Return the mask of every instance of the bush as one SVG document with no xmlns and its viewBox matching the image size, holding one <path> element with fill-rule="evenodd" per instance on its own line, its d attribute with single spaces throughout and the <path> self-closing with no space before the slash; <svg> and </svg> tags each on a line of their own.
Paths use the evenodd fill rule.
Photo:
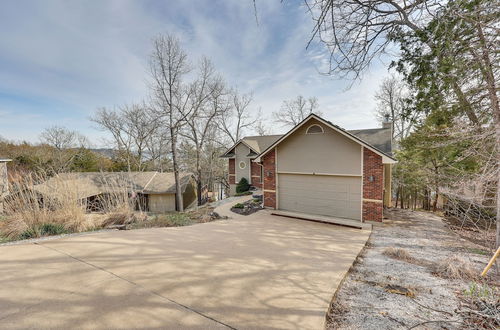
<svg viewBox="0 0 500 330">
<path fill-rule="evenodd" d="M 244 208 L 244 204 L 240 203 L 238 203 L 234 205 L 233 208 L 243 209 Z"/>
<path fill-rule="evenodd" d="M 154 216 L 147 220 L 140 222 L 132 224 L 131 228 L 146 228 L 167 227 L 171 227 L 184 226 L 192 224 L 193 222 L 187 214 L 183 213 L 173 213 L 169 214 L 165 214 L 159 215 Z"/>
<path fill-rule="evenodd" d="M 250 186 L 247 179 L 245 178 L 241 178 L 241 179 L 238 183 L 236 187 L 236 193 L 241 193 L 246 192 L 249 190 Z"/>
<path fill-rule="evenodd" d="M 65 225 L 60 224 L 50 223 L 45 223 L 40 226 L 40 234 L 43 236 L 58 235 L 62 234 L 67 233 L 67 231 L 64 226 Z"/>
<path fill-rule="evenodd" d="M 44 223 L 39 226 L 29 228 L 22 232 L 19 236 L 20 239 L 28 239 L 40 237 L 45 236 L 60 235 L 68 232 L 62 224 L 50 223 Z"/>
<path fill-rule="evenodd" d="M 248 195 L 252 195 L 252 192 L 250 191 L 244 191 L 246 192 L 236 193 L 234 196 L 236 197 Z"/>
</svg>

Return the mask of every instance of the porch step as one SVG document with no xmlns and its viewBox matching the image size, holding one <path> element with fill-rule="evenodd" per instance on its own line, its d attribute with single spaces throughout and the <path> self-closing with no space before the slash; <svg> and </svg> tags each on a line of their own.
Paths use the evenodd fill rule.
<svg viewBox="0 0 500 330">
<path fill-rule="evenodd" d="M 315 215 L 297 212 L 285 211 L 276 210 L 271 212 L 272 215 L 287 217 L 304 220 L 332 224 L 350 227 L 360 229 L 365 229 L 372 230 L 372 225 L 368 223 L 364 223 L 360 221 L 341 218 L 332 217 L 320 215 Z"/>
</svg>

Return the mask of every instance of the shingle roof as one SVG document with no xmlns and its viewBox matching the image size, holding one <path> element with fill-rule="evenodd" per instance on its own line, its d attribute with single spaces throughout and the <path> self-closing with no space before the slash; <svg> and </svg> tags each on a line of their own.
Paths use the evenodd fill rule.
<svg viewBox="0 0 500 330">
<path fill-rule="evenodd" d="M 348 132 L 356 136 L 367 143 L 381 151 L 389 155 L 392 155 L 391 130 L 390 128 L 378 128 L 374 129 L 369 129 L 349 130 L 345 130 Z"/>
<path fill-rule="evenodd" d="M 175 184 L 174 173 L 146 172 L 78 172 L 74 173 L 62 173 L 50 179 L 45 182 L 34 186 L 34 190 L 42 194 L 49 195 L 59 195 L 61 192 L 70 190 L 76 199 L 80 199 L 104 193 L 112 193 L 124 190 L 149 194 L 156 194 L 175 193 Z M 183 192 L 192 175 L 192 173 L 179 173 Z"/>
<path fill-rule="evenodd" d="M 385 153 L 392 155 L 391 130 L 390 128 L 376 128 L 372 129 L 344 130 L 350 133 L 367 143 Z M 270 135 L 266 136 L 252 136 L 241 139 L 248 144 L 251 148 L 255 150 L 259 153 L 263 151 L 279 139 L 283 135 Z"/>
<path fill-rule="evenodd" d="M 278 140 L 282 135 L 266 135 L 262 136 L 251 136 L 245 137 L 241 140 L 243 141 L 249 145 L 255 152 L 259 153 L 263 151 L 268 147 Z"/>
</svg>

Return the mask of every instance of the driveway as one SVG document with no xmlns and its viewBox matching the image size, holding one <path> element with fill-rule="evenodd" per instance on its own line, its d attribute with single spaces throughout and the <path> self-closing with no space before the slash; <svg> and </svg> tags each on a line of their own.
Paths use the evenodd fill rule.
<svg viewBox="0 0 500 330">
<path fill-rule="evenodd" d="M 368 238 L 370 231 L 274 216 L 265 210 L 249 216 L 184 227 L 101 232 L 30 244 L 0 246 L 0 322 L 3 328 L 132 328 L 207 329 L 323 329 L 325 320 L 325 314 L 334 292 Z"/>
</svg>

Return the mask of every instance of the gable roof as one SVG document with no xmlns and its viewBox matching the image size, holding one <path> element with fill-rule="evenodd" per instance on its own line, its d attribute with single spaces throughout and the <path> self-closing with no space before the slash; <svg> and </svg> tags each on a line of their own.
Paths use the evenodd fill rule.
<svg viewBox="0 0 500 330">
<path fill-rule="evenodd" d="M 387 154 L 392 156 L 392 132 L 391 128 L 375 128 L 373 129 L 346 130 L 350 133 L 354 135 L 379 150 Z"/>
<path fill-rule="evenodd" d="M 359 138 L 354 132 L 350 132 L 324 119 L 313 113 L 311 114 L 272 144 L 268 146 L 265 150 L 261 152 L 255 160 L 256 162 L 260 162 L 262 156 L 266 154 L 290 135 L 307 122 L 311 119 L 315 119 L 319 121 L 334 130 L 338 132 L 363 146 L 381 156 L 382 156 L 382 162 L 391 164 L 392 163 L 396 163 L 397 161 L 391 154 L 387 153 L 373 145 L 361 138 L 361 136 L 367 137 L 371 138 L 377 143 L 376 139 L 373 138 L 378 136 L 374 134 L 369 134 L 365 132 L 370 130 L 357 130 L 356 133 L 360 135 Z M 378 147 L 385 147 L 387 143 L 383 143 Z M 381 133 L 380 136 L 385 135 L 385 133 Z"/>
<path fill-rule="evenodd" d="M 35 185 L 32 189 L 44 195 L 50 195 L 56 197 L 68 197 L 68 189 L 71 197 L 77 199 L 81 199 L 105 193 L 123 192 L 124 190 L 130 192 L 138 192 L 146 194 L 166 194 L 175 193 L 175 182 L 174 173 L 163 173 L 150 171 L 152 172 L 83 172 L 61 173 L 40 184 Z M 182 191 L 184 191 L 192 176 L 192 173 L 180 173 Z"/>
<path fill-rule="evenodd" d="M 256 156 L 266 149 L 280 138 L 283 135 L 265 135 L 263 136 L 251 136 L 245 137 L 236 142 L 233 146 L 228 149 L 221 157 L 225 157 L 229 158 L 234 156 L 234 149 L 241 143 L 245 144 L 253 153 L 249 153 L 247 156 L 251 157 Z"/>
</svg>

